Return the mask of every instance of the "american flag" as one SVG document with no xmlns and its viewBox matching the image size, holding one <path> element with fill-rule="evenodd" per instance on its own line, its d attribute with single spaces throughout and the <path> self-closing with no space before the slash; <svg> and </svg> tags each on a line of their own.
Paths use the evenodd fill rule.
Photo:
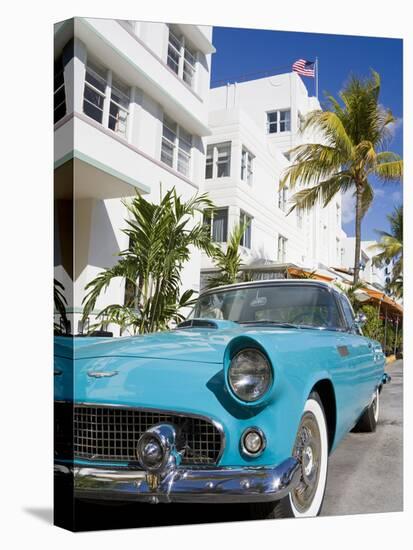
<svg viewBox="0 0 413 550">
<path fill-rule="evenodd" d="M 303 76 L 311 77 L 315 78 L 315 63 L 314 61 L 310 61 L 303 59 L 298 59 L 298 60 L 294 62 L 292 66 L 292 70 Z"/>
</svg>

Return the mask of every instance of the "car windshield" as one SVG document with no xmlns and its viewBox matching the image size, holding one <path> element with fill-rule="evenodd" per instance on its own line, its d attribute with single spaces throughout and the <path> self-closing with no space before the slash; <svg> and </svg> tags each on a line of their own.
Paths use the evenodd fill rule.
<svg viewBox="0 0 413 550">
<path fill-rule="evenodd" d="M 295 285 L 274 284 L 213 291 L 206 293 L 199 298 L 190 316 L 192 318 L 227 320 L 248 324 L 278 324 L 308 327 L 320 327 L 334 329 L 341 329 L 342 325 L 336 303 L 328 289 L 315 286 L 293 284 Z"/>
</svg>

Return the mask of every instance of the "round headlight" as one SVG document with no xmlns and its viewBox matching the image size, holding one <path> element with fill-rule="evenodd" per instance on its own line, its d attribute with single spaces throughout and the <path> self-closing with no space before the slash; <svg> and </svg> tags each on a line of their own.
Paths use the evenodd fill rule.
<svg viewBox="0 0 413 550">
<path fill-rule="evenodd" d="M 241 400 L 247 402 L 253 402 L 258 400 L 267 392 L 271 385 L 272 381 L 272 369 L 265 355 L 256 349 L 246 349 L 237 353 L 232 360 L 228 372 L 228 379 L 230 387 L 236 396 Z"/>
</svg>

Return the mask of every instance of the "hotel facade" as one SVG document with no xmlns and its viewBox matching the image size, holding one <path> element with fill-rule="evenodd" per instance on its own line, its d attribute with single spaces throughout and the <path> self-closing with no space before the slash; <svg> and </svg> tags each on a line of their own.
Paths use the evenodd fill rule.
<svg viewBox="0 0 413 550">
<path fill-rule="evenodd" d="M 137 191 L 151 201 L 157 202 L 166 191 L 173 187 L 185 201 L 201 190 L 204 178 L 205 138 L 211 133 L 208 126 L 208 105 L 211 58 L 214 49 L 211 42 L 212 28 L 193 25 L 170 25 L 159 23 L 76 18 L 55 26 L 55 79 L 54 88 L 55 152 L 55 278 L 67 289 L 73 289 L 73 296 L 67 296 L 72 333 L 82 332 L 82 301 L 85 295 L 85 286 L 103 269 L 116 263 L 118 253 L 128 246 L 128 238 L 123 232 L 127 211 L 122 201 L 134 196 Z M 124 302 L 124 281 L 115 279 L 97 301 L 94 316 L 107 305 Z M 195 249 L 182 275 L 182 288 L 198 290 L 201 256 Z"/>
<path fill-rule="evenodd" d="M 116 264 L 119 252 L 129 246 L 125 232 L 127 210 L 124 203 L 138 192 L 151 201 L 158 203 L 167 190 L 174 188 L 185 201 L 198 192 L 207 192 L 216 206 L 214 213 L 204 212 L 204 222 L 209 226 L 212 239 L 225 247 L 232 230 L 240 222 L 247 224 L 241 247 L 244 267 L 257 270 L 257 277 L 281 276 L 283 266 L 329 274 L 331 279 L 342 277 L 333 269 L 349 263 L 350 245 L 341 227 L 341 195 L 337 195 L 326 208 L 319 203 L 309 212 L 290 212 L 293 190 L 280 188 L 282 173 L 290 163 L 288 151 L 299 143 L 319 141 L 319 136 L 309 132 L 301 133 L 300 127 L 307 113 L 320 107 L 318 100 L 310 96 L 300 77 L 294 72 L 210 89 L 211 57 L 215 51 L 212 41 L 212 27 L 86 18 L 76 18 L 55 26 L 54 128 L 55 132 L 55 277 L 65 288 L 71 333 L 83 333 L 82 316 L 86 285 L 104 269 Z M 200 290 L 214 271 L 211 260 L 194 249 L 182 275 L 182 289 Z M 115 279 L 98 299 L 90 321 L 108 304 L 124 304 L 124 281 Z M 115 336 L 119 334 L 117 326 L 110 326 Z"/>
<path fill-rule="evenodd" d="M 213 88 L 210 92 L 209 126 L 213 134 L 207 138 L 205 189 L 219 209 L 213 213 L 211 224 L 211 236 L 225 246 L 231 232 L 240 222 L 248 225 L 242 243 L 242 257 L 246 268 L 257 269 L 261 266 L 273 264 L 275 269 L 269 272 L 273 276 L 278 271 L 277 267 L 287 264 L 312 270 L 341 264 L 341 241 L 343 234 L 341 227 L 341 197 L 339 193 L 324 209 L 319 203 L 309 212 L 290 211 L 292 204 L 292 197 L 300 188 L 291 189 L 280 186 L 283 172 L 290 164 L 289 150 L 302 143 L 320 142 L 320 138 L 312 132 L 301 132 L 301 126 L 305 116 L 311 111 L 321 108 L 317 98 L 309 96 L 307 90 L 300 77 L 294 72 Z M 204 279 L 213 272 L 213 266 L 208 258 L 203 257 L 202 268 Z"/>
</svg>

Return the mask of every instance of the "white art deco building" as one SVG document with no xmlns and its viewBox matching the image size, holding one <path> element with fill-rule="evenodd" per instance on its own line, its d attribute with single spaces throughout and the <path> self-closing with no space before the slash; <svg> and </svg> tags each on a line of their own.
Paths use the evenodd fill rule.
<svg viewBox="0 0 413 550">
<path fill-rule="evenodd" d="M 300 143 L 320 141 L 317 136 L 310 132 L 300 133 L 300 126 L 307 113 L 321 107 L 316 97 L 310 97 L 302 80 L 296 73 L 289 73 L 213 88 L 210 93 L 209 124 L 212 134 L 207 140 L 207 149 L 205 179 L 205 189 L 219 208 L 213 215 L 211 222 L 211 236 L 224 246 L 232 230 L 240 221 L 249 223 L 243 239 L 243 261 L 248 266 L 254 266 L 264 262 L 275 266 L 290 263 L 311 269 L 340 266 L 342 261 L 341 239 L 344 235 L 341 228 L 341 197 L 339 193 L 324 209 L 319 203 L 308 213 L 295 211 L 287 215 L 291 207 L 291 196 L 298 190 L 280 189 L 279 184 L 284 170 L 290 163 L 288 151 Z M 210 274 L 212 265 L 205 256 L 202 263 L 204 279 Z"/>
<path fill-rule="evenodd" d="M 75 19 L 55 25 L 55 42 L 55 278 L 74 294 L 68 297 L 71 332 L 81 332 L 82 303 L 86 284 L 105 268 L 115 264 L 118 253 L 128 246 L 127 237 L 122 231 L 127 213 L 122 201 L 134 196 L 136 189 L 149 200 L 158 202 L 165 192 L 174 187 L 184 200 L 199 192 L 207 191 L 218 209 L 211 216 L 203 216 L 214 240 L 224 246 L 234 226 L 241 221 L 249 223 L 241 244 L 245 266 L 270 266 L 267 276 L 273 276 L 279 267 L 289 265 L 321 272 L 344 266 L 350 253 L 341 226 L 341 198 L 338 194 L 325 209 L 319 203 L 308 213 L 289 212 L 293 190 L 278 188 L 282 173 L 290 163 L 288 151 L 300 143 L 320 140 L 315 134 L 300 132 L 300 126 L 307 112 L 320 108 L 318 100 L 310 96 L 300 77 L 294 72 L 210 89 L 211 57 L 215 50 L 212 41 L 212 27 L 84 18 Z M 213 269 L 211 261 L 194 250 L 182 276 L 182 288 L 199 290 Z M 97 301 L 94 316 L 107 305 L 124 302 L 124 282 L 115 279 Z"/>
<path fill-rule="evenodd" d="M 211 42 L 212 28 L 202 26 L 79 18 L 55 25 L 55 211 L 55 278 L 68 289 L 73 288 L 74 296 L 69 298 L 72 333 L 79 333 L 85 285 L 101 271 L 115 263 L 119 252 L 127 247 L 127 236 L 121 231 L 125 226 L 126 211 L 121 199 L 133 196 L 136 188 L 150 201 L 159 201 L 161 195 L 173 187 L 186 200 L 203 187 L 205 164 L 205 137 L 211 133 L 208 126 L 208 104 L 211 58 L 214 49 Z M 104 295 L 98 299 L 95 314 L 107 305 L 124 302 L 124 283 L 115 279 Z M 182 284 L 186 288 L 199 289 L 200 254 L 194 251 L 190 263 L 184 268 Z"/>
</svg>

